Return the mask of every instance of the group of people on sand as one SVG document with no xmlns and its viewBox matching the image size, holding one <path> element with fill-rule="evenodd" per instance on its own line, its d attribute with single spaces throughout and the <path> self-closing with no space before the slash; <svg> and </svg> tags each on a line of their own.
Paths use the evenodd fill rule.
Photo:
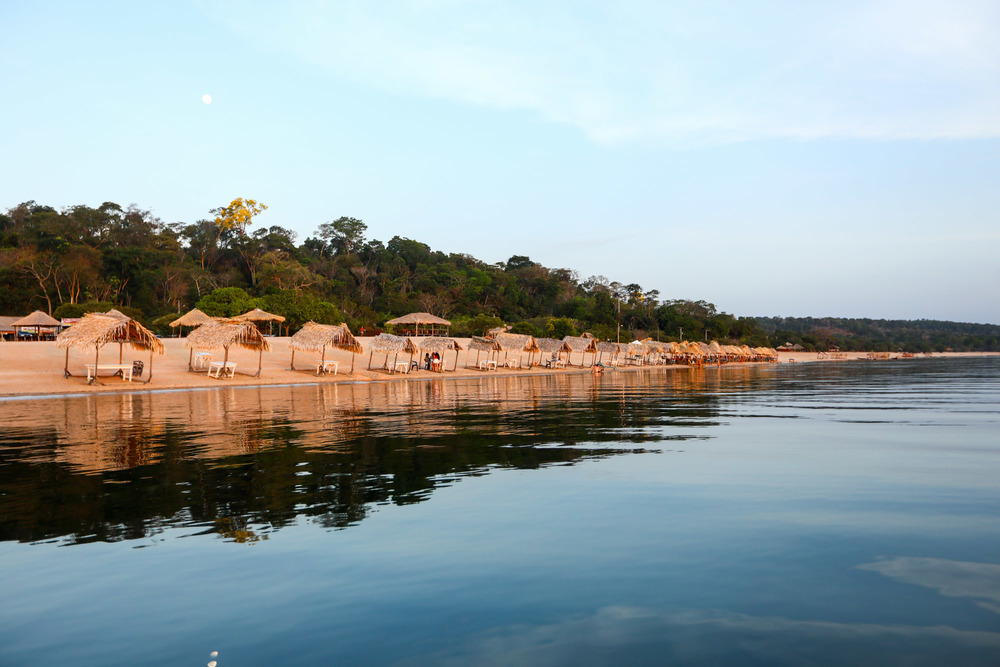
<svg viewBox="0 0 1000 667">
<path fill-rule="evenodd" d="M 424 361 L 425 369 L 429 371 L 432 370 L 439 371 L 441 366 L 441 356 L 436 352 L 431 353 L 425 353 Z"/>
</svg>

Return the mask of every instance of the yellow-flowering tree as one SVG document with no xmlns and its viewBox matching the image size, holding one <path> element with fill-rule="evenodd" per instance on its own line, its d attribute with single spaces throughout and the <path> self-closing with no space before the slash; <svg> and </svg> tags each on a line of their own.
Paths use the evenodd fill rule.
<svg viewBox="0 0 1000 667">
<path fill-rule="evenodd" d="M 223 233 L 230 232 L 232 245 L 244 259 L 251 281 L 252 285 L 256 286 L 257 261 L 263 253 L 263 247 L 258 243 L 253 242 L 246 233 L 246 228 L 252 224 L 253 218 L 269 208 L 264 204 L 251 199 L 236 198 L 227 206 L 214 209 L 209 211 L 216 216 L 214 223 L 217 228 L 217 234 L 216 245 L 218 245 Z"/>
</svg>

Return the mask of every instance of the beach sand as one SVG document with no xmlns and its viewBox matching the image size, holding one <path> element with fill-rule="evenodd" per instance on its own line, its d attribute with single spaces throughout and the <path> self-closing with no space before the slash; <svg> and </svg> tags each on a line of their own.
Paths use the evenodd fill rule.
<svg viewBox="0 0 1000 667">
<path fill-rule="evenodd" d="M 298 351 L 295 356 L 297 372 L 289 370 L 291 355 L 288 337 L 267 338 L 273 349 L 264 354 L 261 375 L 257 379 L 243 373 L 256 373 L 258 365 L 258 353 L 238 348 L 231 348 L 229 360 L 237 363 L 237 375 L 230 379 L 208 378 L 206 372 L 188 372 L 189 351 L 183 338 L 162 339 L 166 349 L 165 355 L 153 355 L 151 383 L 125 382 L 119 377 L 102 378 L 102 384 L 87 385 L 85 364 L 93 363 L 93 354 L 74 349 L 69 353 L 69 371 L 77 377 L 65 378 L 63 374 L 67 350 L 58 348 L 55 342 L 0 342 L 0 397 L 18 397 L 117 392 L 136 392 L 229 386 L 256 386 L 342 382 L 401 381 L 427 380 L 434 378 L 466 378 L 490 375 L 517 375 L 590 372 L 590 368 L 547 369 L 543 366 L 483 372 L 477 368 L 465 368 L 466 364 L 475 364 L 477 353 L 467 349 L 469 339 L 457 339 L 465 349 L 460 352 L 456 372 L 434 373 L 422 370 L 408 374 L 391 374 L 381 369 L 385 357 L 376 353 L 372 359 L 372 370 L 368 370 L 369 352 L 354 356 L 354 373 L 350 372 L 352 356 L 349 352 L 327 349 L 326 358 L 340 361 L 339 373 L 316 376 L 315 369 L 320 355 Z M 833 363 L 863 359 L 867 356 L 864 352 L 843 352 L 840 359 L 822 358 L 814 352 L 779 353 L 779 363 L 795 363 L 824 361 Z M 121 361 L 142 360 L 147 366 L 143 379 L 149 379 L 149 354 L 125 347 Z M 117 345 L 108 345 L 101 349 L 101 363 L 118 363 L 119 350 Z M 941 353 L 932 356 L 983 356 L 989 353 Z M 446 368 L 451 369 L 455 363 L 454 352 L 444 354 Z M 652 367 L 620 367 L 624 371 L 641 371 Z M 359 337 L 362 346 L 368 349 L 372 338 Z M 573 354 L 573 363 L 581 363 L 580 354 Z M 222 353 L 215 353 L 215 360 L 222 361 Z M 409 355 L 400 355 L 400 360 L 409 360 Z M 907 359 L 889 362 L 904 363 Z M 592 358 L 587 354 L 587 365 Z"/>
</svg>

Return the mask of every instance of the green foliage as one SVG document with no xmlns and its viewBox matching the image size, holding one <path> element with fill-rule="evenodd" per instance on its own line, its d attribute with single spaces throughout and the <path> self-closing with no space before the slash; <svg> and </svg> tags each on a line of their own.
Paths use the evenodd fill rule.
<svg viewBox="0 0 1000 667">
<path fill-rule="evenodd" d="M 473 316 L 467 316 L 459 315 L 451 318 L 452 325 L 451 330 L 452 335 L 460 337 L 479 336 L 483 336 L 491 329 L 503 326 L 502 320 L 498 317 L 486 315 L 481 313 Z"/>
<path fill-rule="evenodd" d="M 573 320 L 564 316 L 559 318 L 550 318 L 547 323 L 545 329 L 545 337 L 561 340 L 566 336 L 578 336 L 578 331 Z"/>
<path fill-rule="evenodd" d="M 513 325 L 510 331 L 511 333 L 520 334 L 524 334 L 538 337 L 542 337 L 542 333 L 538 327 L 527 321 L 522 321 Z"/>
<path fill-rule="evenodd" d="M 53 311 L 53 315 L 56 319 L 67 318 L 78 318 L 87 313 L 94 312 L 107 312 L 116 307 L 110 302 L 105 302 L 89 301 L 84 303 L 63 303 Z"/>
<path fill-rule="evenodd" d="M 197 302 L 196 307 L 208 315 L 215 317 L 233 317 L 244 313 L 260 306 L 258 300 L 253 298 L 243 289 L 236 287 L 218 288 L 202 298 Z"/>
</svg>

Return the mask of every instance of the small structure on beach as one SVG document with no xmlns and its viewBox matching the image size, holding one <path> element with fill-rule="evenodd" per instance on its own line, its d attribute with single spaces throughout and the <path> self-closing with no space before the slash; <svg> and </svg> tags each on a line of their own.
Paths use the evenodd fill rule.
<svg viewBox="0 0 1000 667">
<path fill-rule="evenodd" d="M 466 367 L 469 368 L 469 358 L 473 349 L 477 352 L 477 356 L 475 364 L 476 368 L 480 366 L 481 356 L 483 352 L 487 353 L 486 361 L 490 361 L 495 354 L 498 357 L 500 346 L 494 338 L 490 338 L 477 336 L 472 336 L 470 342 L 467 357 Z M 499 359 L 493 359 L 494 363 Z"/>
<path fill-rule="evenodd" d="M 145 382 L 152 381 L 152 354 L 164 354 L 164 347 L 161 341 L 149 330 L 131 318 L 124 320 L 104 314 L 88 313 L 77 323 L 60 334 L 57 339 L 57 347 L 66 349 L 66 358 L 64 370 L 65 377 L 74 377 L 68 370 L 69 354 L 71 348 L 86 350 L 93 348 L 95 354 L 92 374 L 88 374 L 88 382 L 92 384 L 99 381 L 98 374 L 101 370 L 100 357 L 101 348 L 110 343 L 119 343 L 119 358 L 115 374 L 125 374 L 123 359 L 123 349 L 125 345 L 137 350 L 150 351 L 149 366 Z M 142 361 L 134 362 L 128 376 L 133 379 L 142 373 Z"/>
<path fill-rule="evenodd" d="M 27 329 L 34 329 L 36 340 L 41 338 L 42 328 L 56 328 L 57 333 L 61 330 L 62 326 L 61 322 L 53 318 L 40 310 L 36 310 L 27 316 L 16 320 L 11 323 L 15 334 L 15 340 L 19 340 L 22 330 Z"/>
<path fill-rule="evenodd" d="M 591 335 L 586 333 L 581 336 L 566 336 L 562 339 L 569 347 L 571 351 L 567 362 L 571 364 L 573 353 L 581 353 L 581 361 L 580 365 L 582 368 L 585 364 L 586 353 L 591 353 L 593 356 L 591 366 L 595 363 L 597 355 L 597 339 Z"/>
<path fill-rule="evenodd" d="M 269 329 L 269 334 L 273 332 L 273 323 L 280 323 L 284 322 L 286 318 L 282 316 L 266 312 L 258 308 L 252 310 L 232 318 L 233 320 L 251 322 L 255 324 L 259 330 L 262 323 L 268 323 Z"/>
<path fill-rule="evenodd" d="M 455 351 L 455 360 L 452 372 L 457 369 L 459 353 L 463 348 L 458 341 L 452 338 L 440 337 L 429 337 L 418 340 L 416 343 L 420 354 L 431 354 L 438 353 L 441 359 L 440 369 L 434 369 L 432 364 L 432 370 L 437 370 L 442 371 L 447 370 L 445 366 L 444 359 L 445 352 L 451 350 Z"/>
<path fill-rule="evenodd" d="M 196 308 L 194 308 L 169 324 L 170 328 L 178 328 L 178 334 L 182 336 L 184 327 L 195 328 L 207 322 L 213 321 L 213 318 Z"/>
<path fill-rule="evenodd" d="M 609 341 L 601 341 L 596 343 L 596 350 L 598 354 L 598 362 L 603 362 L 603 356 L 605 353 L 609 354 L 610 359 L 609 363 L 614 363 L 625 348 L 622 344 Z"/>
<path fill-rule="evenodd" d="M 235 367 L 229 373 L 229 351 L 232 346 L 258 351 L 258 369 L 251 377 L 259 377 L 261 373 L 263 352 L 271 350 L 270 345 L 252 321 L 224 320 L 207 322 L 190 333 L 186 339 L 185 346 L 190 349 L 188 366 L 190 371 L 195 371 L 193 359 L 196 350 L 211 352 L 224 350 L 222 369 L 230 376 L 235 374 Z"/>
<path fill-rule="evenodd" d="M 452 322 L 425 312 L 412 313 L 387 321 L 386 325 L 393 326 L 396 334 L 400 336 L 447 336 Z"/>
<path fill-rule="evenodd" d="M 572 348 L 563 340 L 548 338 L 536 338 L 535 340 L 540 352 L 540 361 L 542 361 L 542 357 L 548 356 L 548 361 L 557 360 L 564 363 L 572 352 Z M 553 366 L 556 364 L 549 364 Z"/>
<path fill-rule="evenodd" d="M 524 352 L 529 352 L 529 366 L 531 359 L 531 355 L 540 351 L 538 345 L 533 336 L 524 334 L 498 333 L 493 337 L 499 346 L 499 350 L 504 352 L 506 362 L 509 353 L 517 353 L 518 365 L 520 365 L 520 354 Z"/>
<path fill-rule="evenodd" d="M 385 360 L 382 368 L 394 373 L 396 369 L 400 352 L 409 355 L 409 361 L 405 362 L 407 373 L 413 360 L 413 355 L 419 352 L 411 339 L 386 333 L 381 333 L 373 339 L 369 347 L 370 355 L 368 367 L 369 371 L 374 353 L 385 354 Z M 393 356 L 392 368 L 389 368 L 389 355 Z"/>
<path fill-rule="evenodd" d="M 326 361 L 326 348 L 330 347 L 351 352 L 351 372 L 353 373 L 355 355 L 363 353 L 363 348 L 350 331 L 346 323 L 335 325 L 320 324 L 310 321 L 305 324 L 291 339 L 289 345 L 292 351 L 290 365 L 291 370 L 298 370 L 294 367 L 295 351 L 303 351 L 320 352 L 321 358 L 316 368 L 317 376 L 323 371 Z"/>
</svg>

